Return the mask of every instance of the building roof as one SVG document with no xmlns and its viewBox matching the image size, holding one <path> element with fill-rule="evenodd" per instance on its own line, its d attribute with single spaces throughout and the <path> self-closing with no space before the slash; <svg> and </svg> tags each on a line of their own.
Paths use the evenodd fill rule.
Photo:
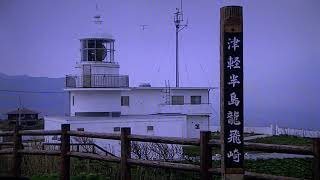
<svg viewBox="0 0 320 180">
<path fill-rule="evenodd" d="M 129 88 L 134 90 L 137 89 L 137 90 L 141 89 L 145 90 L 144 89 L 148 90 L 147 89 L 157 90 L 161 90 L 166 88 L 170 88 L 172 90 L 197 90 L 212 89 L 217 89 L 217 87 L 129 87 Z"/>
<path fill-rule="evenodd" d="M 111 40 L 111 39 L 113 40 L 114 39 L 112 35 L 108 33 L 100 32 L 97 32 L 93 33 L 81 34 L 79 37 L 79 39 L 107 39 Z"/>
<path fill-rule="evenodd" d="M 45 120 L 62 121 L 79 121 L 77 122 L 83 121 L 87 121 L 91 123 L 100 122 L 98 121 L 109 122 L 123 122 L 135 120 L 139 120 L 141 121 L 148 120 L 155 121 L 160 119 L 165 120 L 171 119 L 169 120 L 172 121 L 172 118 L 178 120 L 179 120 L 183 119 L 187 117 L 187 115 L 181 114 L 151 114 L 149 115 L 122 115 L 119 117 L 111 117 L 107 116 L 97 117 L 74 116 L 47 116 L 46 115 Z"/>
<path fill-rule="evenodd" d="M 123 91 L 138 90 L 162 90 L 167 88 L 169 87 L 130 87 L 126 88 L 66 88 L 63 90 L 70 91 L 89 91 L 87 90 L 96 91 L 104 91 L 108 90 L 112 91 L 119 90 Z M 217 87 L 170 87 L 171 90 L 207 90 L 218 89 Z"/>
<path fill-rule="evenodd" d="M 26 108 L 22 108 L 21 110 L 20 108 L 20 114 L 40 114 L 37 112 Z M 19 109 L 15 110 L 5 113 L 8 114 L 19 114 L 19 110 L 17 110 Z"/>
</svg>

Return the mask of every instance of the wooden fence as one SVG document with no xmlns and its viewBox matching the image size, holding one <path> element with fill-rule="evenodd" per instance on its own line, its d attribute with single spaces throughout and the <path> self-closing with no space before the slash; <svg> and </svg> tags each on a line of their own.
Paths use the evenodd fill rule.
<svg viewBox="0 0 320 180">
<path fill-rule="evenodd" d="M 187 171 L 200 172 L 200 178 L 203 180 L 211 179 L 213 175 L 221 175 L 221 168 L 212 168 L 212 154 L 211 147 L 220 147 L 220 141 L 218 140 L 211 139 L 211 131 L 202 131 L 200 134 L 200 139 L 196 139 L 169 137 L 165 137 L 138 135 L 131 134 L 130 128 L 121 128 L 121 134 L 103 133 L 76 131 L 70 130 L 70 124 L 63 124 L 60 130 L 32 130 L 23 130 L 15 129 L 14 131 L 6 132 L 1 132 L 0 136 L 14 136 L 14 143 L 2 143 L 5 145 L 13 145 L 13 149 L 4 149 L 0 150 L 0 154 L 13 154 L 13 159 L 12 176 L 17 177 L 21 177 L 21 167 L 22 155 L 28 154 L 31 155 L 39 155 L 60 156 L 62 161 L 60 172 L 60 179 L 66 180 L 70 178 L 70 157 L 74 157 L 98 160 L 115 163 L 119 163 L 121 180 L 126 180 L 131 179 L 130 166 L 134 165 L 141 166 Z M 131 141 L 147 142 L 171 144 L 189 145 L 200 146 L 200 165 L 177 163 L 169 162 L 134 159 L 131 158 Z M 275 145 L 256 143 L 244 143 L 244 150 L 282 153 L 308 155 L 314 155 L 313 168 L 313 179 L 320 179 L 320 139 L 315 139 L 312 147 L 306 147 L 282 145 Z M 121 140 L 121 156 L 119 157 L 107 155 L 102 155 L 90 153 L 74 152 L 70 151 L 70 137 L 81 137 L 117 140 Z M 60 151 L 46 150 L 33 150 L 23 149 L 22 142 L 22 136 L 53 136 L 56 135 L 61 135 L 61 146 Z M 244 171 L 244 175 L 245 179 L 278 179 L 293 180 L 298 178 L 277 176 Z"/>
</svg>

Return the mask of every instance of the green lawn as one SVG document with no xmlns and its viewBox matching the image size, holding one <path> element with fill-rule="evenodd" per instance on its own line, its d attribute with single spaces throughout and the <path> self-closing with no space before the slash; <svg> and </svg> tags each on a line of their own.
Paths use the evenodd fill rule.
<svg viewBox="0 0 320 180">
<path fill-rule="evenodd" d="M 253 140 L 249 140 L 248 142 L 262 143 L 271 144 L 287 145 L 304 146 L 311 146 L 312 144 L 312 139 L 308 138 L 297 137 L 293 136 L 281 135 L 279 136 L 273 136 L 262 138 L 255 139 Z M 192 157 L 200 156 L 200 147 L 196 146 L 183 146 L 183 151 L 185 156 Z M 212 155 L 220 153 L 220 148 L 215 147 L 213 148 L 212 149 Z M 213 132 L 212 134 L 212 138 L 215 139 L 219 138 L 220 134 L 216 132 Z M 247 134 L 248 137 L 251 134 Z"/>
<path fill-rule="evenodd" d="M 211 138 L 214 139 L 220 139 L 220 132 L 212 132 L 211 134 Z M 260 134 L 250 133 L 244 133 L 244 137 L 255 136 L 253 135 L 258 135 Z"/>
<path fill-rule="evenodd" d="M 289 159 L 279 159 L 257 160 L 245 160 L 245 170 L 247 171 L 268 174 L 282 176 L 310 179 L 312 176 L 312 159 L 287 158 Z M 172 170 L 168 170 L 152 168 L 138 167 L 132 167 L 132 180 L 147 179 L 162 179 L 166 180 L 177 179 L 198 179 L 200 174 L 189 172 L 184 172 Z M 115 178 L 115 176 L 110 177 L 108 174 L 103 173 L 99 174 L 93 173 L 89 173 L 82 171 L 70 178 L 73 180 L 107 180 Z M 45 174 L 35 175 L 30 178 L 33 180 L 46 180 L 44 179 L 53 180 L 58 180 L 59 176 L 56 172 L 51 174 Z M 213 161 L 213 167 L 220 167 L 220 161 Z M 219 180 L 219 177 L 214 178 Z M 116 171 L 112 173 L 117 173 Z"/>
<path fill-rule="evenodd" d="M 272 144 L 287 145 L 304 146 L 311 146 L 312 144 L 312 139 L 308 138 L 299 137 L 293 136 L 284 135 L 280 135 L 278 136 L 273 136 L 262 138 L 260 138 L 248 141 L 249 142 L 261 143 Z"/>
<path fill-rule="evenodd" d="M 245 167 L 246 171 L 269 174 L 274 175 L 292 177 L 308 179 L 311 179 L 312 175 L 312 159 L 308 158 L 309 159 L 295 158 L 290 158 L 286 159 L 272 159 L 264 160 L 260 159 L 256 160 L 245 160 Z"/>
</svg>

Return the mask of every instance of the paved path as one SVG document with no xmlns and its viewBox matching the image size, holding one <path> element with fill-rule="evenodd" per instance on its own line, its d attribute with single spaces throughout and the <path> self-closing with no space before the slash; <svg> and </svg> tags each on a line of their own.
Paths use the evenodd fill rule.
<svg viewBox="0 0 320 180">
<path fill-rule="evenodd" d="M 245 137 L 244 138 L 245 142 L 246 141 L 255 139 L 262 138 L 268 137 L 273 135 L 267 135 L 263 134 L 265 135 L 257 135 Z"/>
<path fill-rule="evenodd" d="M 313 158 L 313 156 L 311 155 L 300 155 L 292 154 L 274 153 L 245 153 L 245 159 L 255 160 L 260 159 L 277 159 L 294 158 Z M 217 155 L 212 156 L 212 160 L 220 160 L 221 158 L 220 154 L 215 154 Z"/>
</svg>

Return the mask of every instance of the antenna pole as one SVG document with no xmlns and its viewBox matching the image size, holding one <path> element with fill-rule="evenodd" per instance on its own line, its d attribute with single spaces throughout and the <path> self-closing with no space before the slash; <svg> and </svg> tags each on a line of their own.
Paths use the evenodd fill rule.
<svg viewBox="0 0 320 180">
<path fill-rule="evenodd" d="M 176 8 L 176 13 L 174 13 L 174 21 L 176 29 L 176 87 L 179 87 L 179 51 L 178 47 L 179 41 L 178 42 L 179 35 L 179 31 L 180 31 L 186 27 L 187 27 L 188 24 L 181 24 L 183 21 L 182 3 L 182 2 L 182 0 L 179 2 L 181 2 L 180 7 L 182 9 Z"/>
<path fill-rule="evenodd" d="M 179 69 L 178 66 L 179 68 L 178 59 L 178 38 L 179 28 L 176 28 L 176 87 L 179 87 Z"/>
</svg>

